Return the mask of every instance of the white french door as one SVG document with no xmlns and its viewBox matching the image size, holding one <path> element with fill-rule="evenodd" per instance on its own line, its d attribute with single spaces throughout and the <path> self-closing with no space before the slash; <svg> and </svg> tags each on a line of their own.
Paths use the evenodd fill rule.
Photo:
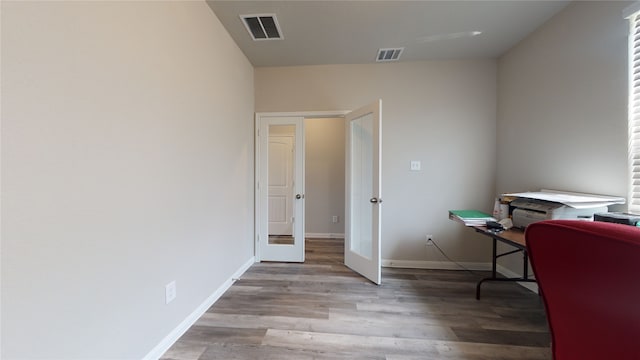
<svg viewBox="0 0 640 360">
<path fill-rule="evenodd" d="M 264 116 L 257 118 L 258 136 L 257 162 L 259 165 L 257 169 L 258 179 L 256 186 L 257 238 L 259 261 L 300 262 L 304 261 L 304 117 L 272 117 Z"/>
<path fill-rule="evenodd" d="M 346 149 L 346 172 L 345 251 L 345 265 L 377 284 L 381 284 L 381 257 L 380 250 L 381 228 L 381 205 L 382 201 L 381 182 L 381 99 L 346 115 L 347 138 Z"/>
</svg>

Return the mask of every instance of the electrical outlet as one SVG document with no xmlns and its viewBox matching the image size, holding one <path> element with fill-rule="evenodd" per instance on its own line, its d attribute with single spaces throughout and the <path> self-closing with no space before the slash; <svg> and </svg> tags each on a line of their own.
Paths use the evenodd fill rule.
<svg viewBox="0 0 640 360">
<path fill-rule="evenodd" d="M 410 163 L 410 170 L 413 171 L 420 171 L 421 169 L 421 162 L 416 160 L 412 160 Z"/>
<path fill-rule="evenodd" d="M 176 298 L 177 294 L 176 283 L 177 282 L 173 281 L 171 282 L 165 286 L 165 303 L 168 304 L 173 301 Z"/>
<path fill-rule="evenodd" d="M 433 235 L 429 234 L 427 234 L 426 237 L 426 245 L 428 246 L 432 246 L 434 245 L 433 240 Z"/>
</svg>

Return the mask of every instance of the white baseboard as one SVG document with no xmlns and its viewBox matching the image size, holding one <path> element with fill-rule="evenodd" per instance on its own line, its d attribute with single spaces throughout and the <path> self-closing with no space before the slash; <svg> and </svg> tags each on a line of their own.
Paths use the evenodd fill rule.
<svg viewBox="0 0 640 360">
<path fill-rule="evenodd" d="M 496 271 L 506 277 L 522 277 L 522 274 L 519 274 L 499 264 L 497 264 Z M 537 283 L 531 282 L 518 282 L 518 284 L 528 289 L 533 292 L 538 293 L 538 287 Z"/>
<path fill-rule="evenodd" d="M 453 262 L 445 261 L 424 261 L 398 260 L 382 259 L 382 267 L 399 268 L 430 269 L 437 270 L 468 270 L 487 271 L 491 270 L 491 263 L 485 263 L 463 262 L 459 263 L 461 266 Z"/>
<path fill-rule="evenodd" d="M 306 233 L 305 236 L 307 238 L 320 238 L 333 239 L 337 238 L 340 239 L 344 239 L 344 233 Z"/>
<path fill-rule="evenodd" d="M 142 359 L 146 360 L 157 360 L 202 316 L 232 285 L 249 267 L 255 263 L 255 257 L 252 257 L 244 264 L 212 294 L 189 315 L 156 346 Z"/>
</svg>

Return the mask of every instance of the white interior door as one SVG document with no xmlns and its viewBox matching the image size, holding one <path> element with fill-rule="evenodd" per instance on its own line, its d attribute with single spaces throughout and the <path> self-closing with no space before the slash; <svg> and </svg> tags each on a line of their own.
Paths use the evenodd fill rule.
<svg viewBox="0 0 640 360">
<path fill-rule="evenodd" d="M 304 262 L 304 122 L 304 117 L 260 117 L 257 122 L 258 128 L 258 146 L 257 150 L 258 166 L 258 180 L 256 188 L 257 228 L 258 257 L 260 261 Z"/>
<path fill-rule="evenodd" d="M 376 284 L 381 284 L 381 260 L 380 249 L 381 227 L 381 205 L 382 201 L 381 186 L 381 99 L 346 115 L 347 136 L 346 153 L 346 181 L 345 242 L 345 265 L 366 277 Z"/>
<path fill-rule="evenodd" d="M 294 135 L 294 126 L 284 127 L 291 130 L 291 134 L 285 135 L 269 135 L 268 143 L 268 222 L 269 236 L 293 236 L 293 181 Z"/>
</svg>

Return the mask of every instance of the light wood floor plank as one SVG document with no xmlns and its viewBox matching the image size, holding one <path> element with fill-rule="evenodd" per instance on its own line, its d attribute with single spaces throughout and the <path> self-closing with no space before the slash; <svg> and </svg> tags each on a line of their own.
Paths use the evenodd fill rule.
<svg viewBox="0 0 640 360">
<path fill-rule="evenodd" d="M 446 341 L 426 339 L 413 339 L 386 337 L 335 334 L 269 329 L 263 341 L 263 345 L 292 349 L 303 349 L 319 351 L 326 349 L 355 352 L 362 354 L 393 354 L 400 355 L 405 354 L 410 355 L 421 354 L 426 358 L 437 358 L 441 356 L 455 356 L 462 359 L 468 356 L 484 356 L 505 359 L 545 359 L 549 354 L 547 350 L 539 347 L 516 346 L 502 345 L 498 346 L 485 343 L 472 343 L 457 341 Z"/>
<path fill-rule="evenodd" d="M 424 338 L 448 340 L 458 340 L 457 336 L 449 326 L 435 325 L 417 321 L 410 324 L 400 322 L 388 317 L 382 318 L 369 318 L 365 320 L 348 317 L 341 319 L 332 318 L 328 319 L 304 319 L 295 317 L 281 316 L 230 315 L 226 314 L 205 314 L 195 325 L 201 326 L 247 328 L 290 330 L 341 334 L 376 336 L 389 336 L 403 338 Z"/>
<path fill-rule="evenodd" d="M 307 360 L 352 359 L 407 360 L 423 359 L 466 360 L 551 360 L 548 329 L 540 297 L 514 283 L 493 283 L 483 286 L 482 301 L 475 300 L 475 284 L 488 273 L 480 272 L 385 268 L 382 272 L 382 285 L 376 286 L 343 265 L 343 241 L 339 239 L 307 239 L 305 264 L 275 263 L 255 264 L 190 328 L 161 359 L 169 360 L 250 359 Z"/>
</svg>

